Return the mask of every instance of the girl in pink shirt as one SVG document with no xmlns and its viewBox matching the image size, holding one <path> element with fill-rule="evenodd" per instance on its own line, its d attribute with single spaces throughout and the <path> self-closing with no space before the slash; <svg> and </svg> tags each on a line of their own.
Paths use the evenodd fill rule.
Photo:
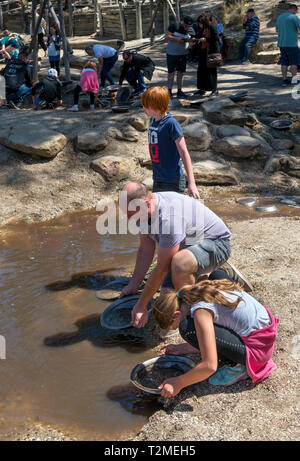
<svg viewBox="0 0 300 461">
<path fill-rule="evenodd" d="M 278 319 L 265 307 L 249 294 L 242 290 L 239 284 L 233 282 L 223 270 L 216 270 L 210 274 L 209 279 L 190 285 L 183 286 L 177 293 L 170 291 L 162 294 L 156 301 L 153 312 L 156 320 L 160 327 L 164 329 L 175 329 L 179 327 L 180 334 L 187 343 L 176 345 L 166 345 L 162 347 L 163 354 L 178 354 L 201 353 L 201 362 L 188 372 L 180 376 L 164 381 L 160 387 L 162 396 L 166 398 L 176 396 L 182 388 L 209 378 L 209 384 L 226 386 L 250 377 L 253 383 L 257 383 L 268 377 L 276 367 L 272 359 L 277 333 Z M 218 359 L 233 361 L 233 366 L 224 366 L 218 369 Z"/>
<path fill-rule="evenodd" d="M 94 111 L 95 105 L 95 98 L 98 93 L 99 89 L 99 84 L 97 70 L 97 66 L 94 62 L 90 61 L 85 65 L 81 75 L 80 80 L 80 84 L 77 85 L 74 91 L 74 103 L 72 107 L 66 110 L 73 111 L 78 111 L 79 95 L 83 91 L 89 94 L 90 98 L 90 109 Z"/>
</svg>

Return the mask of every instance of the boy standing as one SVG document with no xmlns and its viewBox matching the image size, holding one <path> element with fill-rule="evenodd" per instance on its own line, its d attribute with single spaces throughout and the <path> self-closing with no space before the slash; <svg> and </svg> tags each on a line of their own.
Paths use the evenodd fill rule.
<svg viewBox="0 0 300 461">
<path fill-rule="evenodd" d="M 149 130 L 149 149 L 152 161 L 153 173 L 153 192 L 157 192 L 170 191 L 184 193 L 186 183 L 180 160 L 182 159 L 187 175 L 188 181 L 188 194 L 196 199 L 200 198 L 195 182 L 191 160 L 180 125 L 177 120 L 168 113 L 168 107 L 170 100 L 168 89 L 164 87 L 155 86 L 150 88 L 142 94 L 141 100 L 145 114 L 152 118 Z"/>
</svg>

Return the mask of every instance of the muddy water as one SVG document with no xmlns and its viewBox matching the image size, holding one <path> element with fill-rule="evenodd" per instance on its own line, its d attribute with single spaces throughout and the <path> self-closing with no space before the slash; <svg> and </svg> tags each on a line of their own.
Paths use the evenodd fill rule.
<svg viewBox="0 0 300 461">
<path fill-rule="evenodd" d="M 103 274 L 94 272 L 109 268 L 110 280 L 120 273 L 121 267 L 134 263 L 138 240 L 135 236 L 100 236 L 96 231 L 96 218 L 94 212 L 70 214 L 47 224 L 26 225 L 22 224 L 0 229 L 0 291 L 1 295 L 0 334 L 6 339 L 6 360 L 0 360 L 1 376 L 0 399 L 0 439 L 9 438 L 29 420 L 49 424 L 83 439 L 111 440 L 129 438 L 135 435 L 145 423 L 147 416 L 156 409 L 152 400 L 141 398 L 141 394 L 129 385 L 129 373 L 136 364 L 154 356 L 151 343 L 147 337 L 124 336 L 112 335 L 99 326 L 101 313 L 110 302 L 97 299 L 96 293 L 103 285 Z M 206 204 L 225 219 L 243 219 L 282 215 L 292 216 L 299 215 L 300 210 L 281 203 L 275 213 L 262 213 L 235 203 L 235 198 L 223 196 Z M 59 280 L 65 283 L 52 285 Z"/>
<path fill-rule="evenodd" d="M 112 337 L 99 326 L 100 314 L 109 303 L 96 299 L 96 289 L 101 287 L 101 277 L 87 276 L 78 277 L 70 288 L 55 291 L 44 288 L 57 280 L 69 280 L 73 274 L 115 267 L 109 274 L 117 275 L 120 267 L 134 262 L 137 240 L 129 236 L 100 237 L 96 231 L 94 213 L 69 216 L 46 225 L 19 225 L 11 229 L 2 229 L 0 236 L 2 243 L 0 254 L 0 289 L 1 295 L 0 334 L 6 338 L 6 360 L 0 360 L 1 374 L 0 405 L 0 429 L 1 439 L 29 418 L 78 434 L 83 438 L 118 439 L 133 436 L 142 427 L 153 408 L 141 399 L 137 399 L 135 390 L 128 386 L 130 372 L 137 363 L 153 356 L 146 341 L 128 337 Z"/>
</svg>

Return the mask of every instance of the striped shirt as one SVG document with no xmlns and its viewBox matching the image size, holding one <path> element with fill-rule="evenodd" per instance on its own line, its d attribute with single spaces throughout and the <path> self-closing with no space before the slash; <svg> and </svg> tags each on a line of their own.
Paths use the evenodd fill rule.
<svg viewBox="0 0 300 461">
<path fill-rule="evenodd" d="M 259 37 L 259 34 L 260 22 L 257 16 L 255 14 L 252 18 L 248 18 L 247 21 L 243 24 L 243 28 L 246 29 L 245 33 L 245 37 L 249 37 L 248 38 L 252 37 L 256 39 L 256 41 Z"/>
</svg>

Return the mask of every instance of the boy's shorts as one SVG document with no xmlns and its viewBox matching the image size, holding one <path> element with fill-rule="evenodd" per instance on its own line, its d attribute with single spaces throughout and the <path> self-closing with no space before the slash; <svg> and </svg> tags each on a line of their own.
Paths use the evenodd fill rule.
<svg viewBox="0 0 300 461">
<path fill-rule="evenodd" d="M 187 55 L 171 55 L 167 54 L 167 63 L 168 73 L 172 73 L 176 71 L 183 73 L 186 71 Z"/>
<path fill-rule="evenodd" d="M 281 65 L 284 66 L 294 65 L 296 66 L 300 65 L 300 51 L 298 47 L 280 47 L 281 55 Z"/>
<path fill-rule="evenodd" d="M 222 238 L 214 240 L 210 239 L 205 239 L 199 244 L 184 248 L 192 252 L 196 259 L 198 263 L 198 271 L 194 274 L 196 281 L 201 275 L 209 273 L 221 266 L 227 261 L 230 256 L 231 252 L 231 244 L 229 239 L 220 239 Z M 172 281 L 171 270 L 167 275 L 161 287 L 174 288 Z"/>
<path fill-rule="evenodd" d="M 179 181 L 170 183 L 165 182 L 157 181 L 154 180 L 153 187 L 152 191 L 155 193 L 156 192 L 171 192 L 169 191 L 180 193 L 184 193 L 186 186 L 186 180 L 184 174 L 180 179 Z"/>
</svg>

